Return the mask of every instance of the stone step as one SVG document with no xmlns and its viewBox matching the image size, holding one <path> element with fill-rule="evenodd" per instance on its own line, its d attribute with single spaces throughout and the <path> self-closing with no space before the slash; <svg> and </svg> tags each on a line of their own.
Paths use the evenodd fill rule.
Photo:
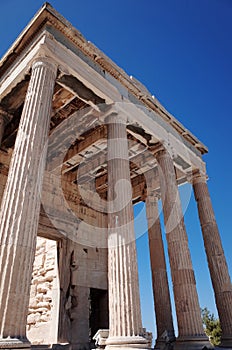
<svg viewBox="0 0 232 350">
<path fill-rule="evenodd" d="M 37 345 L 32 345 L 31 348 L 33 350 L 71 350 L 71 345 L 69 344 L 39 344 Z"/>
<path fill-rule="evenodd" d="M 31 348 L 33 350 L 46 350 L 50 349 L 51 350 L 52 346 L 49 344 L 43 345 L 45 344 L 40 344 L 38 345 L 32 345 Z"/>
</svg>

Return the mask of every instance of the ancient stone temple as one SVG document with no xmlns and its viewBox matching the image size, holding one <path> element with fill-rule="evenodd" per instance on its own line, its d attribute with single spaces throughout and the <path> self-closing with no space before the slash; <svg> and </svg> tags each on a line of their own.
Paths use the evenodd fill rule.
<svg viewBox="0 0 232 350">
<path fill-rule="evenodd" d="M 232 288 L 207 185 L 207 174 L 202 157 L 208 149 L 179 122 L 135 79 L 129 76 L 76 30 L 70 23 L 46 3 L 37 13 L 0 62 L 0 195 L 1 199 L 0 222 L 0 349 L 26 349 L 35 344 L 46 344 L 51 347 L 64 346 L 74 350 L 98 347 L 109 349 L 147 349 L 151 347 L 149 336 L 142 326 L 138 278 L 133 210 L 133 204 L 145 200 L 146 205 L 157 332 L 156 349 L 169 349 L 170 343 L 177 349 L 200 349 L 211 347 L 203 329 L 195 279 L 178 189 L 178 185 L 188 182 L 192 184 L 198 208 L 208 263 L 222 329 L 222 347 L 232 347 Z M 162 203 L 179 334 L 174 333 L 166 265 L 157 205 L 161 198 Z"/>
</svg>

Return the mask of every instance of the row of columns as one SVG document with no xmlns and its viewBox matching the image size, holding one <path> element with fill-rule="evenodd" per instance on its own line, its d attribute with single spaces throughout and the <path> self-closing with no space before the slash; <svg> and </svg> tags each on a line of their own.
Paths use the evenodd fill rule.
<svg viewBox="0 0 232 350">
<path fill-rule="evenodd" d="M 25 101 L 1 207 L 0 218 L 0 348 L 26 348 L 31 346 L 26 337 L 26 323 L 30 283 L 35 249 L 40 207 L 40 196 L 45 165 L 52 98 L 57 69 L 56 65 L 48 58 L 38 58 L 32 65 L 31 77 Z M 147 342 L 143 334 L 141 316 L 132 204 L 131 195 L 130 172 L 126 126 L 126 118 L 113 113 L 107 118 L 108 130 L 108 168 L 109 264 L 108 268 L 109 284 L 110 334 L 107 343 L 107 349 L 128 348 L 147 349 Z M 203 330 L 194 274 L 176 179 L 174 164 L 167 150 L 163 149 L 154 155 L 157 159 L 164 216 L 179 333 L 175 345 L 175 349 L 197 349 L 209 344 Z M 199 174 L 193 178 L 194 191 L 198 207 L 207 256 L 223 333 L 222 342 L 225 346 L 232 346 L 232 293 L 230 279 L 205 179 Z M 148 222 L 157 217 L 156 221 L 149 226 L 149 238 L 157 328 L 157 344 L 162 343 L 163 333 L 167 332 L 170 341 L 175 339 L 171 310 L 171 306 L 164 253 L 161 230 L 157 212 L 157 196 L 148 196 L 146 201 Z M 0 138 L 3 133 L 3 125 L 0 120 Z"/>
<path fill-rule="evenodd" d="M 133 278 L 137 282 L 137 271 L 120 251 L 129 249 L 132 261 L 134 260 L 135 250 L 133 224 L 129 229 L 131 233 L 129 237 L 125 225 L 132 222 L 132 203 L 129 191 L 130 185 L 128 150 L 126 134 L 126 123 L 120 117 L 114 116 L 108 126 L 108 175 L 109 227 L 109 293 L 111 314 L 110 319 L 110 336 L 107 343 L 114 345 L 119 344 L 124 334 L 119 329 L 120 319 L 123 325 L 127 323 L 122 314 L 131 315 L 131 320 L 140 316 L 136 307 L 132 308 L 123 301 L 130 298 L 130 291 L 124 285 L 130 285 Z M 204 333 L 194 273 L 188 243 L 188 239 L 183 216 L 173 160 L 167 150 L 163 148 L 154 154 L 157 160 L 164 219 L 174 294 L 178 328 L 178 337 L 175 342 L 174 349 L 201 349 L 205 346 L 211 348 L 208 338 Z M 228 270 L 206 183 L 206 177 L 196 173 L 192 179 L 195 196 L 197 203 L 208 262 L 216 299 L 222 330 L 222 346 L 232 347 L 232 305 L 231 301 L 232 291 Z M 170 342 L 175 340 L 168 283 L 160 223 L 158 217 L 158 203 L 157 195 L 148 194 L 146 204 L 153 285 L 157 330 L 157 339 L 156 344 L 157 348 L 164 346 L 164 333 Z M 124 346 L 132 347 L 134 335 L 140 336 L 139 329 L 131 323 Z M 121 203 L 124 209 L 120 211 L 115 208 Z M 127 186 L 122 186 L 123 181 L 127 181 Z M 142 347 L 141 343 L 134 347 Z M 112 334 L 115 338 L 112 343 Z M 117 291 L 123 289 L 124 293 Z M 138 295 L 137 289 L 134 296 Z M 134 288 L 138 288 L 137 283 Z"/>
<path fill-rule="evenodd" d="M 190 349 L 192 344 L 192 349 L 202 348 L 202 344 L 206 341 L 203 331 L 194 273 L 192 266 L 188 245 L 188 241 L 185 228 L 173 162 L 169 154 L 166 150 L 161 150 L 155 155 L 157 160 L 159 173 L 161 193 L 166 234 L 168 246 L 168 252 L 170 263 L 179 334 L 174 348 L 183 348 Z M 224 253 L 207 185 L 207 177 L 197 172 L 192 176 L 192 181 L 195 198 L 197 203 L 199 216 L 204 242 L 207 259 L 215 296 L 216 304 L 220 320 L 222 330 L 221 347 L 232 347 L 232 286 Z M 159 343 L 161 334 L 165 330 L 169 331 L 173 329 L 169 317 L 165 320 L 166 324 L 162 325 L 162 316 L 159 316 L 158 312 L 162 313 L 163 306 L 161 301 L 156 300 L 156 295 L 160 293 L 162 299 L 163 296 L 169 306 L 170 301 L 169 297 L 165 296 L 163 284 L 155 283 L 156 273 L 159 273 L 161 261 L 163 270 L 166 269 L 165 262 L 162 258 L 163 252 L 162 241 L 159 220 L 158 218 L 153 226 L 149 226 L 150 211 L 155 200 L 154 197 L 151 202 L 149 195 L 146 201 L 149 230 L 149 237 L 152 271 L 157 330 L 157 340 Z M 161 253 L 160 259 L 157 263 L 155 256 L 157 252 L 152 243 L 153 231 L 156 224 L 156 235 L 160 235 L 160 242 L 155 244 Z M 167 280 L 163 278 L 166 284 L 166 289 L 168 289 Z M 153 219 L 155 212 L 156 208 L 153 212 Z M 158 329 L 160 324 L 161 330 Z"/>
</svg>

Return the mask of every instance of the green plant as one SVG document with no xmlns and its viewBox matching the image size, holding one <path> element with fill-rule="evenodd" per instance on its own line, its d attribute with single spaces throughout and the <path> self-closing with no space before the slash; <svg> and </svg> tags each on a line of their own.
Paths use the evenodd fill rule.
<svg viewBox="0 0 232 350">
<path fill-rule="evenodd" d="M 219 319 L 215 318 L 214 314 L 212 313 L 205 307 L 206 308 L 201 309 L 202 320 L 204 329 L 206 334 L 209 338 L 210 342 L 215 346 L 220 344 L 221 340 L 221 336 L 222 332 Z"/>
</svg>

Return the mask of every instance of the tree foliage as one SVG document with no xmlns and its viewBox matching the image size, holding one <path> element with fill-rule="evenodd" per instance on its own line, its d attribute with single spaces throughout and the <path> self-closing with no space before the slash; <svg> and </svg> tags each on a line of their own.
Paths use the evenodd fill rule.
<svg viewBox="0 0 232 350">
<path fill-rule="evenodd" d="M 209 338 L 210 342 L 215 346 L 220 344 L 221 340 L 221 336 L 222 332 L 219 319 L 215 318 L 214 314 L 212 313 L 205 307 L 206 308 L 201 309 L 202 320 L 204 328 L 206 334 Z"/>
</svg>

